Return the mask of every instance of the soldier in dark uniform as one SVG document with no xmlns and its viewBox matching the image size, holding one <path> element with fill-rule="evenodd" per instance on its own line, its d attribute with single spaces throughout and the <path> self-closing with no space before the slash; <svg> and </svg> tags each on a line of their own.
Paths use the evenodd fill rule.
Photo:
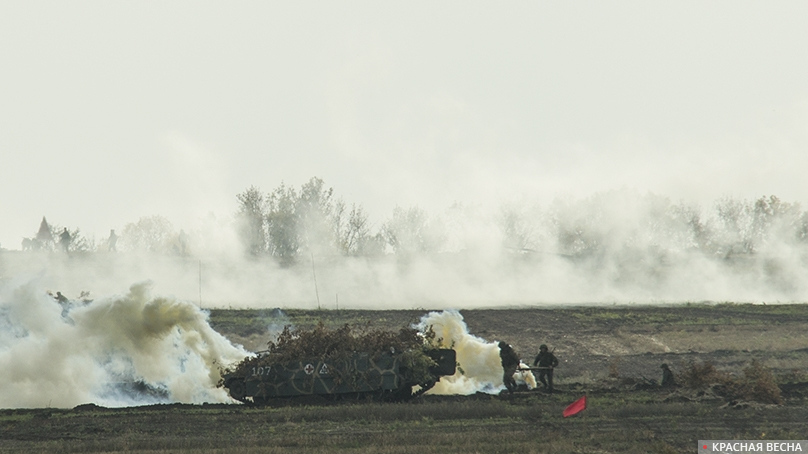
<svg viewBox="0 0 808 454">
<path fill-rule="evenodd" d="M 553 391 L 553 369 L 558 366 L 558 361 L 552 352 L 550 352 L 545 344 L 542 344 L 538 354 L 534 360 L 533 366 L 539 368 L 537 377 L 544 387 L 545 391 L 552 393 Z"/>
<path fill-rule="evenodd" d="M 511 394 L 515 391 L 517 386 L 514 378 L 513 377 L 520 362 L 520 358 L 510 345 L 503 341 L 499 342 L 499 344 L 501 361 L 503 369 L 503 383 Z"/>
<path fill-rule="evenodd" d="M 57 291 L 56 296 L 54 296 L 54 297 L 58 303 L 63 304 L 69 303 L 69 302 L 68 298 L 63 295 L 60 291 Z"/>
<path fill-rule="evenodd" d="M 54 297 L 61 307 L 62 309 L 61 315 L 63 318 L 67 318 L 72 305 L 68 298 L 58 291 Z"/>
<path fill-rule="evenodd" d="M 663 363 L 660 367 L 663 374 L 661 384 L 662 387 L 672 387 L 676 385 L 676 384 L 673 372 L 670 369 L 668 365 Z"/>
</svg>

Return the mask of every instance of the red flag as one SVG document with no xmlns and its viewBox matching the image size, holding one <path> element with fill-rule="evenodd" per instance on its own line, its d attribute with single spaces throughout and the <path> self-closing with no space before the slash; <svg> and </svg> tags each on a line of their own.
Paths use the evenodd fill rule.
<svg viewBox="0 0 808 454">
<path fill-rule="evenodd" d="M 586 409 L 586 396 L 584 396 L 577 400 L 565 408 L 563 412 L 563 417 L 568 417 L 576 414 Z"/>
</svg>

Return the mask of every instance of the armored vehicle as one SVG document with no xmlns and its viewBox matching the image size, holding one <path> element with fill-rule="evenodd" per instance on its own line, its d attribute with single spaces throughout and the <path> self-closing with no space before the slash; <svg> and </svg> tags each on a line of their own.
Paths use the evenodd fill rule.
<svg viewBox="0 0 808 454">
<path fill-rule="evenodd" d="M 335 358 L 314 358 L 278 363 L 270 363 L 253 358 L 246 367 L 240 367 L 224 376 L 222 385 L 227 388 L 231 397 L 247 404 L 268 405 L 275 399 L 303 396 L 367 397 L 377 400 L 405 400 L 421 394 L 434 386 L 442 376 L 454 375 L 456 368 L 456 352 L 451 349 L 433 349 L 399 352 L 391 351 L 374 353 L 354 352 Z"/>
</svg>

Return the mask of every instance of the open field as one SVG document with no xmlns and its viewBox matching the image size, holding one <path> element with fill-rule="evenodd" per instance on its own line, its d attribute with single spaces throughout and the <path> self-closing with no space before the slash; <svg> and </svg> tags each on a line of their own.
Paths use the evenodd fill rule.
<svg viewBox="0 0 808 454">
<path fill-rule="evenodd" d="M 698 439 L 808 439 L 808 305 L 687 304 L 663 307 L 626 307 L 526 308 L 460 311 L 472 334 L 490 341 L 505 340 L 512 344 L 526 362 L 531 361 L 540 343 L 548 343 L 562 362 L 556 373 L 556 394 L 525 390 L 514 395 L 423 396 L 410 403 L 317 400 L 280 402 L 272 408 L 252 408 L 242 405 L 163 405 L 109 409 L 88 404 L 71 409 L 0 409 L 0 452 L 236 452 L 464 453 L 515 452 L 644 452 L 694 452 Z M 249 311 L 213 310 L 210 317 L 213 328 L 252 350 L 261 350 L 270 338 L 268 331 L 289 324 L 304 328 L 320 321 L 335 327 L 350 323 L 397 329 L 419 320 L 427 311 L 321 311 L 275 310 Z M 729 401 L 708 389 L 662 390 L 647 380 L 660 378 L 659 364 L 668 362 L 677 373 L 696 363 L 710 362 L 729 375 L 739 375 L 755 359 L 775 376 L 783 398 L 780 406 L 750 401 Z M 563 407 L 583 395 L 588 397 L 589 408 L 575 418 L 562 418 Z"/>
</svg>

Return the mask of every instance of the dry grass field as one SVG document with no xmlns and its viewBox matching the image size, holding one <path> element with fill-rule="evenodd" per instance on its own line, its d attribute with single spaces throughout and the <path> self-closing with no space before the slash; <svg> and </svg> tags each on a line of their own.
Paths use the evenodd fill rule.
<svg viewBox="0 0 808 454">
<path fill-rule="evenodd" d="M 694 452 L 698 439 L 808 439 L 808 305 L 685 304 L 663 306 L 521 308 L 461 311 L 470 333 L 489 341 L 504 340 L 512 344 L 526 362 L 531 360 L 541 342 L 553 347 L 561 363 L 556 372 L 556 394 L 524 390 L 513 395 L 423 396 L 406 403 L 318 400 L 280 401 L 267 408 L 253 408 L 243 405 L 192 405 L 172 404 L 125 408 L 101 408 L 90 403 L 71 409 L 0 409 L 0 452 L 19 452 L 298 453 L 508 453 L 512 452 L 593 453 Z M 210 317 L 211 325 L 230 339 L 255 351 L 264 348 L 272 330 L 287 324 L 306 328 L 321 321 L 336 328 L 346 323 L 396 329 L 418 321 L 427 311 L 391 311 L 213 310 Z M 664 389 L 654 385 L 664 361 L 683 379 L 706 364 L 725 379 L 724 384 Z M 753 385 L 774 387 L 779 393 L 779 403 L 763 402 L 751 395 L 727 396 L 726 389 L 748 375 L 752 363 L 767 376 L 753 380 Z M 585 394 L 589 408 L 575 417 L 562 418 L 563 407 Z"/>
</svg>

